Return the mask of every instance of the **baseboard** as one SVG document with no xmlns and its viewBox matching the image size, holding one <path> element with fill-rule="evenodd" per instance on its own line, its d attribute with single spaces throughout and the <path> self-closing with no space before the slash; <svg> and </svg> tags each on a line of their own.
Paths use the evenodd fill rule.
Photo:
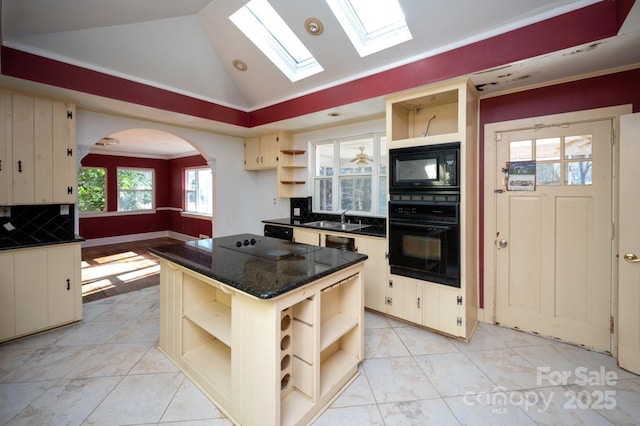
<svg viewBox="0 0 640 426">
<path fill-rule="evenodd" d="M 171 231 L 159 231 L 147 233 L 123 235 L 119 236 L 90 239 L 85 240 L 82 244 L 82 247 L 91 247 L 104 245 L 124 243 L 150 239 L 167 237 L 185 241 L 197 240 L 199 238 Z"/>
</svg>

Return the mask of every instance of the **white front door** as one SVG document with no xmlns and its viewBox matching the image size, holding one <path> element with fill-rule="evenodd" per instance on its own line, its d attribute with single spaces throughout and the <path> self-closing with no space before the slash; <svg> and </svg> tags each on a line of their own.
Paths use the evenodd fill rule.
<svg viewBox="0 0 640 426">
<path fill-rule="evenodd" d="M 496 262 L 496 319 L 498 323 L 606 351 L 612 350 L 610 333 L 612 278 L 612 120 L 597 121 L 537 127 L 500 133 L 495 148 L 495 172 Z M 519 161 L 528 161 L 535 166 L 535 185 L 524 185 L 514 191 L 507 188 L 508 164 Z M 514 177 L 516 171 L 513 167 L 510 172 L 514 186 L 526 181 L 526 176 Z"/>
<path fill-rule="evenodd" d="M 618 356 L 620 367 L 640 375 L 640 221 L 638 213 L 640 209 L 640 192 L 637 185 L 640 180 L 640 113 L 630 115 L 622 116 L 620 120 L 620 171 L 619 248 L 618 255 L 619 277 Z"/>
</svg>

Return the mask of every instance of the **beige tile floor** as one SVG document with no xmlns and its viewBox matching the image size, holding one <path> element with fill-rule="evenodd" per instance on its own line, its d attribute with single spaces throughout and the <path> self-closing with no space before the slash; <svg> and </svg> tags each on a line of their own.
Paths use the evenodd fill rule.
<svg viewBox="0 0 640 426">
<path fill-rule="evenodd" d="M 469 345 L 377 314 L 367 312 L 365 318 L 365 359 L 360 368 L 360 375 L 316 421 L 314 425 L 483 425 L 552 424 L 565 425 L 638 424 L 640 420 L 640 377 L 618 368 L 614 359 L 606 355 L 496 326 L 481 324 Z M 155 286 L 84 304 L 84 323 L 34 336 L 0 346 L 0 425 L 226 425 L 231 424 L 177 368 L 158 351 L 159 287 Z"/>
</svg>

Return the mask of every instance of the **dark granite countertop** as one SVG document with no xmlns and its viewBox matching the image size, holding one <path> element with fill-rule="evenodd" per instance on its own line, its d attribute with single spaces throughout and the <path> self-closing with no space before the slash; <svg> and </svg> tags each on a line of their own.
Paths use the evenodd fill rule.
<svg viewBox="0 0 640 426">
<path fill-rule="evenodd" d="M 241 234 L 231 236 L 199 240 L 148 249 L 154 255 L 168 260 L 260 299 L 271 299 L 367 259 L 367 255 L 336 249 L 310 246 L 252 234 Z M 237 241 L 251 240 L 255 240 L 257 245 L 285 245 L 295 248 L 302 249 L 300 253 L 276 261 L 268 258 L 242 252 L 232 248 Z"/>
<path fill-rule="evenodd" d="M 365 236 L 385 238 L 386 236 L 386 228 L 379 226 L 369 226 L 356 230 L 344 231 L 346 230 L 339 230 L 323 229 L 316 227 L 306 225 L 299 220 L 288 218 L 283 218 L 279 219 L 271 219 L 263 220 L 262 223 L 306 228 L 331 233 L 346 233 Z"/>
<path fill-rule="evenodd" d="M 19 238 L 5 237 L 0 237 L 0 251 L 19 249 L 40 247 L 44 246 L 61 244 L 79 242 L 85 241 L 85 239 L 77 235 L 72 235 L 57 237 L 48 237 L 44 238 L 33 235 L 26 236 L 22 234 Z"/>
</svg>

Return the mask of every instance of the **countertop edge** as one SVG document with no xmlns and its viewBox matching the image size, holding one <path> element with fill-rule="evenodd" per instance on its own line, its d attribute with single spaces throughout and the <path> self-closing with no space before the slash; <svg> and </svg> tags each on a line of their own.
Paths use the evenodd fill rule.
<svg viewBox="0 0 640 426">
<path fill-rule="evenodd" d="M 85 238 L 76 235 L 73 239 L 55 241 L 39 242 L 35 242 L 24 244 L 8 246 L 0 246 L 0 252 L 12 250 L 17 250 L 33 248 L 39 248 L 54 245 L 58 245 L 74 243 L 80 243 L 85 241 Z"/>
<path fill-rule="evenodd" d="M 308 226 L 296 220 L 287 218 L 282 218 L 280 219 L 272 219 L 262 220 L 262 223 L 267 224 L 286 226 L 303 228 L 316 230 L 322 232 L 337 233 L 352 234 L 360 236 L 365 236 L 386 239 L 386 233 L 367 231 L 367 228 L 360 229 L 356 230 L 338 230 L 324 229 L 312 226 Z M 369 228 L 379 229 L 379 227 L 371 227 Z"/>
<path fill-rule="evenodd" d="M 243 293 L 261 300 L 270 300 L 322 278 L 349 267 L 362 262 L 368 259 L 367 254 L 357 253 L 358 257 L 342 264 L 317 273 L 310 277 L 303 278 L 279 289 L 265 293 L 250 291 L 250 286 L 239 283 L 226 277 L 222 274 L 218 274 L 210 269 L 206 269 L 189 260 L 179 256 L 164 252 L 154 248 L 148 248 L 149 252 L 158 257 L 176 264 L 196 273 L 212 279 L 229 286 Z"/>
</svg>

